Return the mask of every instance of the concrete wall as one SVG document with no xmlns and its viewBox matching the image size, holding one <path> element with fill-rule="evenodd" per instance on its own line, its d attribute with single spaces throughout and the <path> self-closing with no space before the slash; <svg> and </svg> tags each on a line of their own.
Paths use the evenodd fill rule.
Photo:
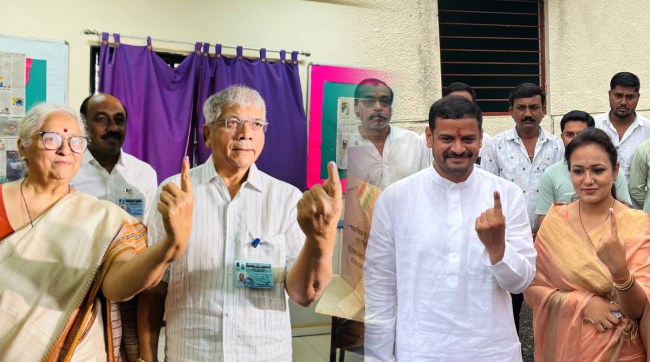
<svg viewBox="0 0 650 362">
<path fill-rule="evenodd" d="M 548 0 L 546 9 L 548 53 L 548 81 L 551 107 L 548 113 L 559 122 L 561 116 L 572 109 L 580 109 L 595 114 L 609 111 L 608 94 L 610 78 L 619 71 L 631 71 L 641 78 L 641 96 L 637 109 L 641 113 L 646 114 L 650 113 L 650 96 L 643 96 L 644 90 L 650 88 L 650 42 L 646 35 L 650 30 L 650 23 L 647 16 L 650 12 L 650 2 L 639 0 L 624 2 L 600 0 L 587 1 L 583 0 L 576 1 Z"/>
<path fill-rule="evenodd" d="M 12 16 L 5 16 L 0 26 L 0 33 L 66 41 L 70 42 L 70 104 L 76 107 L 88 93 L 89 73 L 89 46 L 97 43 L 97 37 L 84 35 L 82 31 L 87 28 L 138 36 L 152 36 L 156 50 L 189 51 L 194 47 L 160 42 L 155 39 L 168 39 L 192 42 L 198 41 L 274 49 L 307 50 L 314 55 L 301 58 L 300 67 L 305 93 L 307 86 L 307 63 L 312 62 L 318 64 L 350 66 L 387 70 L 396 74 L 392 80 L 397 96 L 394 107 L 394 121 L 409 122 L 426 118 L 429 107 L 441 94 L 437 16 L 437 2 L 428 0 L 406 0 L 398 2 L 386 0 L 332 0 L 316 1 L 294 0 L 249 0 L 233 1 L 219 0 L 171 1 L 130 1 L 64 0 L 60 1 L 24 0 L 13 5 Z M 631 0 L 624 4 L 603 0 L 547 0 L 546 5 L 547 82 L 549 91 L 548 115 L 544 127 L 560 132 L 556 124 L 563 114 L 572 109 L 581 109 L 594 113 L 608 111 L 607 93 L 609 80 L 614 73 L 623 70 L 635 72 L 643 82 L 650 80 L 650 53 L 645 35 L 650 28 L 647 16 L 650 10 L 650 3 L 642 0 Z M 514 125 L 509 117 L 489 117 L 485 123 L 486 132 L 495 134 Z M 640 97 L 639 110 L 650 113 L 650 98 Z M 144 44 L 142 40 L 122 39 L 127 44 Z M 416 130 L 425 124 L 411 124 Z"/>
</svg>

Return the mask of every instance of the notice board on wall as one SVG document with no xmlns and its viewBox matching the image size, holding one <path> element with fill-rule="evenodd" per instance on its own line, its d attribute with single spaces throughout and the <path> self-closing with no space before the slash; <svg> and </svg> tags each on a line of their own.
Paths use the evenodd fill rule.
<svg viewBox="0 0 650 362">
<path fill-rule="evenodd" d="M 67 41 L 34 39 L 0 34 L 0 183 L 18 179 L 23 176 L 27 165 L 19 158 L 17 146 L 17 122 L 34 104 L 45 101 L 58 104 L 67 104 L 68 94 L 69 47 Z"/>
<path fill-rule="evenodd" d="M 67 41 L 59 40 L 49 40 L 29 38 L 0 34 L 0 52 L 24 54 L 26 58 L 26 72 L 25 107 L 28 111 L 33 104 L 44 101 L 60 104 L 67 104 L 68 98 L 69 52 L 69 45 Z"/>
</svg>

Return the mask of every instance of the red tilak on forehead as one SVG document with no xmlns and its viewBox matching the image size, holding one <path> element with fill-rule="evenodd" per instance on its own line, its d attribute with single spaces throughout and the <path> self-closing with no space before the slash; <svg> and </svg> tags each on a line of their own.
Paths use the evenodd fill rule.
<svg viewBox="0 0 650 362">
<path fill-rule="evenodd" d="M 67 132 L 68 131 L 67 128 L 63 128 L 65 129 L 62 131 Z"/>
<path fill-rule="evenodd" d="M 457 136 L 460 137 L 462 136 L 461 131 L 461 129 L 459 128 L 457 128 L 456 133 Z"/>
</svg>

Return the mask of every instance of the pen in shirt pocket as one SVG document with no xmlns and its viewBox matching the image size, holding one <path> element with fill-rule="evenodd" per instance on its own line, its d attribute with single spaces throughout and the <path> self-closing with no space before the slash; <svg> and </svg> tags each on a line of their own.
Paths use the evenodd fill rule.
<svg viewBox="0 0 650 362">
<path fill-rule="evenodd" d="M 254 238 L 256 239 L 252 240 L 251 245 L 254 249 L 255 248 L 259 245 L 261 240 L 259 239 L 261 238 Z"/>
</svg>

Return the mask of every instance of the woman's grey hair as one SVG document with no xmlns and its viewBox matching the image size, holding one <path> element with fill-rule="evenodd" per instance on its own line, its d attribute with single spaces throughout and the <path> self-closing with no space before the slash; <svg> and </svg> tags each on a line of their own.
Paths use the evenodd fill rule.
<svg viewBox="0 0 650 362">
<path fill-rule="evenodd" d="M 254 89 L 241 85 L 233 85 L 209 97 L 204 104 L 203 111 L 206 121 L 206 125 L 211 125 L 217 121 L 221 115 L 222 107 L 238 105 L 241 107 L 251 105 L 260 107 L 265 117 L 266 111 L 265 102 L 259 93 Z"/>
<path fill-rule="evenodd" d="M 31 136 L 33 135 L 41 129 L 46 119 L 55 114 L 61 114 L 75 120 L 79 125 L 81 132 L 81 136 L 86 136 L 85 122 L 81 114 L 68 106 L 46 103 L 40 103 L 32 107 L 18 123 L 18 134 L 24 145 L 28 147 L 32 140 Z"/>
</svg>

